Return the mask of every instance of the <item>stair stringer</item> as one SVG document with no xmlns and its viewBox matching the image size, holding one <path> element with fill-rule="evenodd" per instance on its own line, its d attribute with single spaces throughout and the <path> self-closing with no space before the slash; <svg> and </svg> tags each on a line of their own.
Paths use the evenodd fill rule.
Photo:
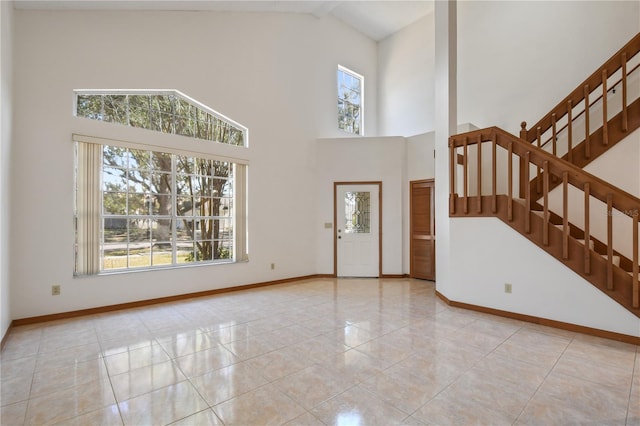
<svg viewBox="0 0 640 426">
<path fill-rule="evenodd" d="M 508 221 L 495 217 L 450 217 L 450 249 L 454 255 L 450 279 L 455 285 L 450 287 L 447 298 L 459 302 L 593 328 L 636 337 L 640 337 L 640 318 L 615 301 L 613 295 L 606 294 L 568 266 L 508 225 Z M 510 295 L 504 292 L 504 283 L 512 283 L 513 291 Z M 574 241 L 576 247 L 582 252 L 581 245 Z"/>
</svg>

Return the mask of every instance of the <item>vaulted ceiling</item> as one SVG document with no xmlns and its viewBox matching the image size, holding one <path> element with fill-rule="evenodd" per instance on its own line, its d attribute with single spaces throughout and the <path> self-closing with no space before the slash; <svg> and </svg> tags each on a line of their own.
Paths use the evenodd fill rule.
<svg viewBox="0 0 640 426">
<path fill-rule="evenodd" d="M 374 40 L 380 41 L 433 11 L 434 0 L 415 0 L 321 1 L 245 1 L 241 0 L 231 1 L 199 0 L 26 0 L 16 0 L 14 4 L 17 9 L 97 10 L 160 10 L 264 12 L 299 13 L 311 14 L 319 18 L 331 14 Z"/>
</svg>

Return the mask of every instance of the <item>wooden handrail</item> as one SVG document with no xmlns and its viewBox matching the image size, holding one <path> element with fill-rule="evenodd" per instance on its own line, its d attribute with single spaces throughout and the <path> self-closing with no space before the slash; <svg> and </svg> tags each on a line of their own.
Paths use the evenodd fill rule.
<svg viewBox="0 0 640 426">
<path fill-rule="evenodd" d="M 565 130 L 569 127 L 569 131 L 571 131 L 569 124 L 584 115 L 587 110 L 583 109 L 574 117 L 572 117 L 571 109 L 573 104 L 567 106 L 567 109 L 569 117 L 566 124 L 556 131 L 556 136 L 560 135 Z M 626 79 L 621 78 L 609 88 L 607 92 L 613 92 L 620 83 L 623 83 L 623 105 L 627 107 L 627 98 Z M 603 95 L 599 95 L 594 101 L 589 103 L 589 108 L 592 107 L 603 99 Z M 627 77 L 631 75 L 635 71 L 640 68 L 640 63 L 632 68 L 630 72 L 626 73 Z M 544 147 L 553 140 L 553 136 L 551 136 L 540 145 Z M 526 122 L 522 123 L 523 128 L 526 127 Z M 626 62 L 624 62 L 623 68 L 626 68 Z M 532 127 L 529 131 L 533 131 Z M 571 153 L 571 149 L 569 149 L 569 153 Z"/>
<path fill-rule="evenodd" d="M 449 140 L 450 158 L 457 158 L 459 149 L 463 151 L 463 176 L 462 195 L 452 185 L 450 195 L 450 216 L 490 216 L 488 212 L 483 214 L 480 204 L 491 199 L 492 211 L 496 215 L 497 145 L 507 154 L 505 167 L 507 172 L 507 186 L 500 198 L 500 211 L 498 215 L 502 220 L 573 269 L 640 317 L 640 272 L 638 238 L 638 217 L 640 209 L 640 199 L 587 172 L 575 165 L 497 127 L 492 127 L 452 136 Z M 469 176 L 467 168 L 470 146 L 475 145 L 477 156 L 481 152 L 483 143 L 490 143 L 492 150 L 492 185 L 490 197 L 477 194 L 472 201 L 477 203 L 476 209 L 470 209 L 467 182 Z M 543 204 L 531 205 L 531 186 L 527 185 L 523 194 L 524 202 L 513 199 L 513 164 L 514 156 L 518 157 L 522 176 L 528 180 L 532 166 L 541 170 Z M 614 250 L 613 221 L 614 209 L 632 219 L 633 259 L 628 259 Z M 584 200 L 584 228 L 575 234 L 569 221 L 569 185 L 582 192 Z M 592 197 L 606 205 L 606 244 L 591 238 L 592 219 Z M 562 180 L 562 216 L 558 217 L 550 208 L 550 180 Z M 483 163 L 479 160 L 475 178 L 481 180 Z M 450 170 L 452 184 L 456 181 L 457 166 Z M 461 206 L 461 212 L 456 212 L 456 204 Z M 556 226 L 561 226 L 561 231 L 556 231 Z"/>
<path fill-rule="evenodd" d="M 529 152 L 529 163 L 537 166 L 555 176 L 562 177 L 564 172 L 568 172 L 568 183 L 581 190 L 589 183 L 590 195 L 606 204 L 610 193 L 612 197 L 611 206 L 626 215 L 631 216 L 640 209 L 640 199 L 566 161 L 559 158 L 498 127 L 491 127 L 452 136 L 449 142 L 451 149 L 477 144 L 484 142 L 494 142 L 505 150 L 509 150 L 519 157 L 524 158 L 526 153 Z M 547 168 L 545 168 L 545 162 L 547 162 Z"/>
<path fill-rule="evenodd" d="M 585 100 L 585 94 L 584 87 L 587 86 L 594 89 L 600 86 L 602 82 L 602 75 L 604 71 L 608 75 L 612 75 L 622 67 L 621 63 L 621 59 L 624 53 L 627 61 L 634 57 L 640 50 L 640 32 L 633 38 L 598 69 L 564 99 L 559 103 L 546 115 L 540 120 L 528 131 L 526 140 L 531 143 L 535 141 L 536 135 L 536 129 L 540 128 L 542 133 L 546 132 L 552 125 L 552 114 L 555 114 L 558 119 L 564 116 L 566 113 L 569 100 L 573 106 Z"/>
</svg>

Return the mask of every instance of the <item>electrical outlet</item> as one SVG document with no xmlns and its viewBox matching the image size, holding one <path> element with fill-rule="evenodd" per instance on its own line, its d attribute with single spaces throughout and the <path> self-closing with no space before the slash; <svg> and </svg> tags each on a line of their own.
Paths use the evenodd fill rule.
<svg viewBox="0 0 640 426">
<path fill-rule="evenodd" d="M 53 285 L 51 288 L 51 294 L 54 296 L 60 295 L 61 293 L 61 286 L 59 285 Z"/>
<path fill-rule="evenodd" d="M 504 286 L 504 292 L 510 294 L 512 293 L 512 284 L 508 283 L 505 283 Z"/>
<path fill-rule="evenodd" d="M 271 270 L 274 270 L 275 268 L 275 263 L 271 263 L 270 266 Z"/>
</svg>

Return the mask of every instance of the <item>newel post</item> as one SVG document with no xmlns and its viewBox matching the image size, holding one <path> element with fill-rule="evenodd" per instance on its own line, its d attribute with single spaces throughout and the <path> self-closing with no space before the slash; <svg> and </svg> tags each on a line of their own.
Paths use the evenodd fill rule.
<svg viewBox="0 0 640 426">
<path fill-rule="evenodd" d="M 520 156 L 519 161 L 519 198 L 524 199 L 526 193 L 525 189 L 525 185 L 527 185 L 530 183 L 526 180 L 525 171 L 525 167 L 530 167 L 525 162 L 524 158 Z M 527 133 L 526 126 L 527 124 L 524 120 L 521 124 L 520 139 L 523 139 L 526 143 L 527 139 Z"/>
</svg>

